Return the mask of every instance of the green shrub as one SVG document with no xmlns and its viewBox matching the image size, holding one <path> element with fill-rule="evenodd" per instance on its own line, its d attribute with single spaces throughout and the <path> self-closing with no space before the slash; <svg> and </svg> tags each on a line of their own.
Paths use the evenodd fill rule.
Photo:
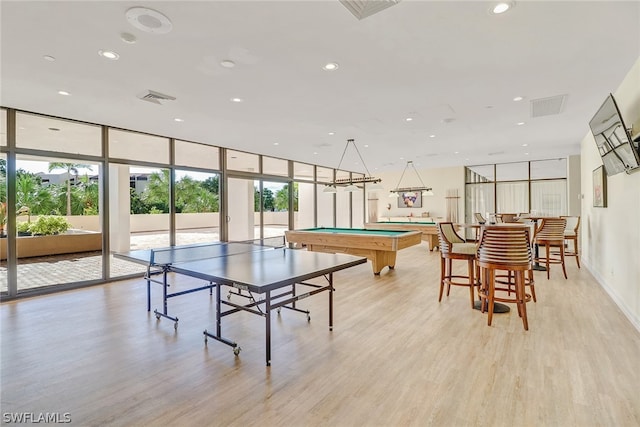
<svg viewBox="0 0 640 427">
<path fill-rule="evenodd" d="M 20 221 L 22 222 L 18 222 L 16 226 L 18 232 L 21 233 L 29 233 L 30 231 L 30 229 L 31 223 L 24 221 Z"/>
<path fill-rule="evenodd" d="M 53 235 L 66 232 L 71 226 L 71 225 L 64 217 L 60 216 L 40 216 L 37 221 L 33 222 L 29 227 L 28 231 L 35 235 Z"/>
</svg>

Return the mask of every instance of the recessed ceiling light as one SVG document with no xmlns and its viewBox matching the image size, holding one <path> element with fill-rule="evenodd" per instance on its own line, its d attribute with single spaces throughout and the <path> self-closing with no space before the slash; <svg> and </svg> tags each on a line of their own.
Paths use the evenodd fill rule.
<svg viewBox="0 0 640 427">
<path fill-rule="evenodd" d="M 44 55 L 43 58 L 44 59 L 50 62 L 52 62 L 56 61 L 56 58 L 50 55 Z"/>
<path fill-rule="evenodd" d="M 517 96 L 513 98 L 513 101 L 518 102 L 518 101 L 522 101 L 524 98 L 521 96 Z"/>
<path fill-rule="evenodd" d="M 340 66 L 336 63 L 327 63 L 327 64 L 323 66 L 323 69 L 327 71 L 333 71 L 338 69 L 339 67 Z"/>
<path fill-rule="evenodd" d="M 123 42 L 130 44 L 135 44 L 137 40 L 136 36 L 132 34 L 127 32 L 124 32 L 120 34 L 120 37 Z"/>
<path fill-rule="evenodd" d="M 234 68 L 236 64 L 235 63 L 235 62 L 231 60 L 225 59 L 220 62 L 220 65 L 225 68 Z"/>
<path fill-rule="evenodd" d="M 365 143 L 364 148 L 368 148 L 369 146 L 370 145 L 366 144 Z"/>
<path fill-rule="evenodd" d="M 317 155 L 319 153 L 317 152 L 313 152 L 314 155 Z"/>
<path fill-rule="evenodd" d="M 530 153 L 526 152 L 523 154 L 528 156 L 529 154 Z"/>
<path fill-rule="evenodd" d="M 59 93 L 57 94 L 65 96 L 70 96 L 70 93 L 66 91 L 61 90 L 57 92 Z"/>
<path fill-rule="evenodd" d="M 177 122 L 184 122 L 184 119 L 178 118 L 174 118 L 174 121 Z"/>
<path fill-rule="evenodd" d="M 231 98 L 231 101 L 237 103 L 243 102 L 243 99 L 239 98 Z"/>
<path fill-rule="evenodd" d="M 335 135 L 335 132 L 329 132 L 328 135 L 332 135 L 331 136 Z"/>
<path fill-rule="evenodd" d="M 274 146 L 278 146 L 279 144 L 279 142 L 274 142 L 273 144 Z"/>
<path fill-rule="evenodd" d="M 491 10 L 493 14 L 501 14 L 506 12 L 511 9 L 514 5 L 514 3 L 509 1 L 510 2 L 501 2 L 496 4 Z"/>
<path fill-rule="evenodd" d="M 518 122 L 517 125 L 520 126 L 524 125 L 526 123 L 524 122 Z"/>
<path fill-rule="evenodd" d="M 409 117 L 404 120 L 408 122 L 413 120 L 413 118 Z"/>
<path fill-rule="evenodd" d="M 101 56 L 108 59 L 113 60 L 118 60 L 119 58 L 119 54 L 113 51 L 105 50 L 99 50 L 98 53 Z"/>
<path fill-rule="evenodd" d="M 454 154 L 459 154 L 459 151 L 455 151 Z"/>
<path fill-rule="evenodd" d="M 525 143 L 521 145 L 524 147 L 529 146 L 527 145 L 529 144 Z"/>
<path fill-rule="evenodd" d="M 170 32 L 172 29 L 172 24 L 168 17 L 155 10 L 143 7 L 132 7 L 126 11 L 125 16 L 131 25 L 138 29 L 149 33 L 158 34 L 164 34 Z"/>
<path fill-rule="evenodd" d="M 437 136 L 434 134 L 429 135 L 430 138 L 434 138 Z"/>
</svg>

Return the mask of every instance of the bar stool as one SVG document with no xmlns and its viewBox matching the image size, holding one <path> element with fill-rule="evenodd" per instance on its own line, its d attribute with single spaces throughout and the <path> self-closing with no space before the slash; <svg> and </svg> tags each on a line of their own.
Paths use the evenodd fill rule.
<svg viewBox="0 0 640 427">
<path fill-rule="evenodd" d="M 568 249 L 565 253 L 565 257 L 572 256 L 576 258 L 578 268 L 580 268 L 578 238 L 580 222 L 580 216 L 560 216 L 566 219 L 566 224 L 564 232 L 564 237 L 565 241 L 573 241 L 573 250 Z"/>
<path fill-rule="evenodd" d="M 517 303 L 518 315 L 522 318 L 524 329 L 528 331 L 528 322 L 526 310 L 526 303 L 531 300 L 531 296 L 525 292 L 525 273 L 532 269 L 532 258 L 529 229 L 527 226 L 519 227 L 487 226 L 482 231 L 477 251 L 477 264 L 479 268 L 481 281 L 480 297 L 482 301 L 482 313 L 488 308 L 488 325 L 491 326 L 494 307 L 494 302 Z M 508 284 L 505 288 L 501 283 L 496 281 L 496 271 L 506 271 L 508 275 L 513 274 L 514 278 L 515 296 L 510 295 L 513 291 L 512 285 Z M 496 292 L 501 292 L 497 297 Z M 502 293 L 507 293 L 504 297 Z"/>
<path fill-rule="evenodd" d="M 534 243 L 545 247 L 546 255 L 544 259 L 538 256 L 534 261 L 539 262 L 544 261 L 547 272 L 547 278 L 550 279 L 550 264 L 561 264 L 565 280 L 567 276 L 565 265 L 564 236 L 564 232 L 566 224 L 566 218 L 542 218 L 542 223 L 536 231 L 534 235 Z M 559 253 L 552 253 L 550 248 L 559 248 Z"/>
<path fill-rule="evenodd" d="M 469 287 L 471 305 L 472 309 L 474 305 L 474 287 L 478 285 L 476 281 L 475 268 L 476 243 L 468 243 L 458 235 L 452 222 L 440 222 L 437 225 L 441 259 L 441 274 L 439 298 L 439 302 L 441 302 L 444 286 L 447 285 L 447 296 L 449 296 L 451 285 Z M 467 261 L 468 267 L 468 276 L 454 275 L 452 267 L 452 262 L 454 259 Z M 456 279 L 468 279 L 465 281 L 460 281 Z"/>
</svg>

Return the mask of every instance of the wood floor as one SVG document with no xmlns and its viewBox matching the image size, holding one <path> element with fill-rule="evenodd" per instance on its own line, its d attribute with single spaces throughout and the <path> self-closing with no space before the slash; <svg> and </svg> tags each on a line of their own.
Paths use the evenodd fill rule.
<svg viewBox="0 0 640 427">
<path fill-rule="evenodd" d="M 272 323 L 272 367 L 264 366 L 264 319 L 245 313 L 223 319 L 223 334 L 238 341 L 243 350 L 237 358 L 227 346 L 210 340 L 205 347 L 201 331 L 213 328 L 214 301 L 205 291 L 169 300 L 169 310 L 181 319 L 177 332 L 168 320 L 158 320 L 146 311 L 144 281 L 132 280 L 1 304 L 0 309 L 1 331 L 1 413 L 69 413 L 74 426 L 502 426 L 640 426 L 640 335 L 585 269 L 578 270 L 573 259 L 568 262 L 568 281 L 563 278 L 560 266 L 552 266 L 551 279 L 536 271 L 538 303 L 528 303 L 529 331 L 525 332 L 515 309 L 507 314 L 495 314 L 491 328 L 486 325 L 486 315 L 470 308 L 467 288 L 453 288 L 449 297 L 438 303 L 439 254 L 423 244 L 400 251 L 395 271 L 384 269 L 379 277 L 374 276 L 368 263 L 335 274 L 335 330 L 328 331 L 328 301 L 326 292 L 300 301 L 300 305 L 311 309 L 311 322 L 302 314 L 284 310 Z M 154 307 L 160 308 L 159 289 L 155 290 Z"/>
</svg>

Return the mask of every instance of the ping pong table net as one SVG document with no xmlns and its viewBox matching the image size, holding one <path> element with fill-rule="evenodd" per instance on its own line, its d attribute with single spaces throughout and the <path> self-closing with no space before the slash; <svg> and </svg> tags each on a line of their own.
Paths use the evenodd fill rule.
<svg viewBox="0 0 640 427">
<path fill-rule="evenodd" d="M 225 257 L 243 253 L 258 251 L 271 250 L 285 247 L 285 236 L 276 236 L 264 238 L 239 241 L 221 242 L 175 246 L 151 250 L 150 259 L 150 265 L 165 265 L 214 258 Z"/>
</svg>

